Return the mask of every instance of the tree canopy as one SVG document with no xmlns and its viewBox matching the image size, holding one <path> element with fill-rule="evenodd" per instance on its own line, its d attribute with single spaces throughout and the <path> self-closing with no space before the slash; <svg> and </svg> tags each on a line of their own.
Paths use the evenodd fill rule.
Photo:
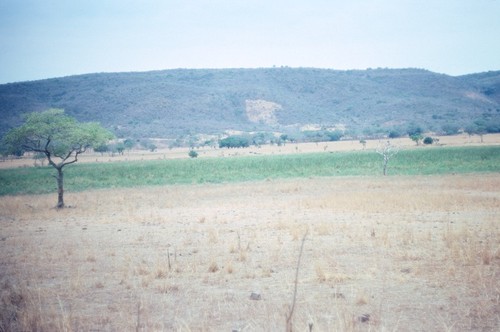
<svg viewBox="0 0 500 332">
<path fill-rule="evenodd" d="M 11 152 L 21 147 L 24 151 L 42 152 L 51 160 L 55 163 L 54 157 L 60 159 L 60 163 L 70 163 L 89 148 L 97 146 L 106 142 L 113 138 L 112 134 L 95 122 L 79 123 L 73 118 L 65 114 L 63 109 L 51 109 L 44 112 L 27 114 L 25 123 L 19 127 L 13 129 L 8 132 L 5 137 L 5 141 Z"/>
<path fill-rule="evenodd" d="M 56 177 L 58 184 L 59 201 L 57 207 L 60 208 L 64 207 L 63 194 L 63 177 L 62 168 L 66 165 L 77 162 L 79 154 L 84 152 L 90 148 L 97 147 L 109 141 L 113 136 L 109 131 L 94 122 L 80 123 L 73 118 L 65 114 L 63 109 L 50 109 L 46 111 L 31 113 L 26 116 L 25 123 L 18 127 L 10 130 L 4 137 L 4 142 L 7 147 L 8 152 L 12 154 L 21 151 L 30 151 L 44 154 L 50 165 L 56 169 L 58 173 Z"/>
</svg>

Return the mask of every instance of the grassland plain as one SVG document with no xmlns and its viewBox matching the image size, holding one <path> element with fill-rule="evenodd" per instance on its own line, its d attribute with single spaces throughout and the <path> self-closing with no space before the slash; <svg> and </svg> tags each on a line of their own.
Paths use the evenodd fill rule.
<svg viewBox="0 0 500 332">
<path fill-rule="evenodd" d="M 0 330 L 47 331 L 277 331 L 285 329 L 285 315 L 292 300 L 296 265 L 303 234 L 308 230 L 299 274 L 297 300 L 293 322 L 296 331 L 305 331 L 312 322 L 314 331 L 495 331 L 500 323 L 500 229 L 497 224 L 500 213 L 500 175 L 496 173 L 470 174 L 318 177 L 277 179 L 248 182 L 176 185 L 69 192 L 66 199 L 75 207 L 58 211 L 54 208 L 54 194 L 0 196 L 0 291 Z M 261 300 L 250 300 L 250 292 L 259 292 Z"/>
<path fill-rule="evenodd" d="M 217 183 L 286 178 L 342 176 L 375 176 L 382 172 L 382 158 L 373 151 L 345 151 L 343 152 L 331 152 L 222 158 L 188 159 L 133 161 L 114 163 L 85 163 L 68 166 L 65 170 L 65 190 L 70 191 L 79 191 L 103 188 L 124 188 L 159 185 Z M 414 175 L 483 172 L 500 172 L 500 146 L 475 146 L 473 147 L 443 147 L 439 148 L 403 150 L 389 162 L 389 175 Z M 52 167 L 0 169 L 0 195 L 15 194 L 34 194 L 55 192 L 55 181 L 52 176 L 54 171 Z"/>
</svg>

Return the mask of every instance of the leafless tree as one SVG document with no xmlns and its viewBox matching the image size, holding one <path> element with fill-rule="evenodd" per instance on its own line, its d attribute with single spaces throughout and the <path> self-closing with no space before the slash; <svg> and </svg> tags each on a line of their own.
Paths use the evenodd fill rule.
<svg viewBox="0 0 500 332">
<path fill-rule="evenodd" d="M 383 157 L 383 175 L 385 176 L 387 173 L 387 167 L 390 159 L 394 156 L 399 152 L 399 147 L 395 145 L 393 145 L 389 140 L 384 143 L 381 142 L 375 151 Z"/>
</svg>

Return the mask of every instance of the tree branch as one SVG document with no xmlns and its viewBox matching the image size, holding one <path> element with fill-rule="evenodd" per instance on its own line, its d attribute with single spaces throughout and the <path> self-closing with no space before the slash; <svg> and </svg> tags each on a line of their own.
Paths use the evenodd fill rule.
<svg viewBox="0 0 500 332">
<path fill-rule="evenodd" d="M 62 165 L 63 166 L 75 163 L 78 161 L 78 155 L 85 152 L 86 151 L 86 147 L 79 146 L 77 149 L 74 149 L 70 151 L 67 156 L 63 159 L 61 163 Z M 75 153 L 74 158 L 73 160 L 66 162 L 66 160 L 70 157 L 73 152 Z"/>
</svg>

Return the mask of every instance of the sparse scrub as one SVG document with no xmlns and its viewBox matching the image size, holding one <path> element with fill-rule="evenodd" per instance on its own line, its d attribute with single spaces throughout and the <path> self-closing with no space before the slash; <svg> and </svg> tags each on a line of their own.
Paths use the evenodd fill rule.
<svg viewBox="0 0 500 332">
<path fill-rule="evenodd" d="M 328 279 L 328 277 L 324 270 L 324 267 L 321 265 L 316 265 L 316 269 L 315 270 L 318 281 L 324 283 L 322 282 L 326 282 Z"/>
<path fill-rule="evenodd" d="M 168 268 L 164 267 L 158 267 L 156 270 L 155 274 L 155 278 L 158 279 L 165 279 L 168 275 Z"/>
<path fill-rule="evenodd" d="M 3 324 L 13 330 L 40 331 L 149 330 L 285 330 L 284 304 L 291 304 L 293 288 L 297 279 L 297 295 L 293 318 L 293 331 L 308 331 L 310 321 L 314 331 L 394 331 L 416 326 L 427 331 L 439 331 L 447 327 L 457 331 L 494 330 L 498 326 L 499 270 L 498 190 L 500 178 L 496 173 L 421 176 L 364 176 L 307 178 L 235 183 L 98 190 L 69 194 L 77 208 L 58 211 L 52 208 L 52 195 L 0 197 L 0 259 L 2 266 L 0 287 L 2 306 L 16 313 L 16 322 L 1 316 Z M 311 229 L 304 248 L 299 278 L 295 279 L 300 239 L 307 225 Z M 258 290 L 262 300 L 250 300 L 250 292 Z M 19 303 L 15 294 L 21 294 L 23 300 Z M 408 157 L 403 152 L 396 160 Z M 21 305 L 7 306 L 8 301 Z M 430 147 L 422 150 L 442 149 Z"/>
<path fill-rule="evenodd" d="M 226 271 L 228 274 L 232 274 L 234 271 L 234 267 L 231 261 L 227 262 L 227 263 L 225 267 Z"/>
<path fill-rule="evenodd" d="M 220 269 L 218 265 L 215 261 L 211 261 L 208 268 L 208 271 L 212 273 L 219 271 L 219 269 Z"/>
<path fill-rule="evenodd" d="M 212 228 L 208 232 L 208 242 L 213 245 L 218 243 L 219 239 L 219 235 L 217 231 L 217 230 Z"/>
<path fill-rule="evenodd" d="M 357 294 L 356 298 L 356 302 L 355 300 L 356 305 L 361 306 L 365 305 L 369 303 L 369 297 L 365 292 L 361 291 Z"/>
<path fill-rule="evenodd" d="M 239 250 L 238 261 L 243 262 L 245 262 L 247 259 L 247 251 L 243 249 L 241 249 Z"/>
</svg>

